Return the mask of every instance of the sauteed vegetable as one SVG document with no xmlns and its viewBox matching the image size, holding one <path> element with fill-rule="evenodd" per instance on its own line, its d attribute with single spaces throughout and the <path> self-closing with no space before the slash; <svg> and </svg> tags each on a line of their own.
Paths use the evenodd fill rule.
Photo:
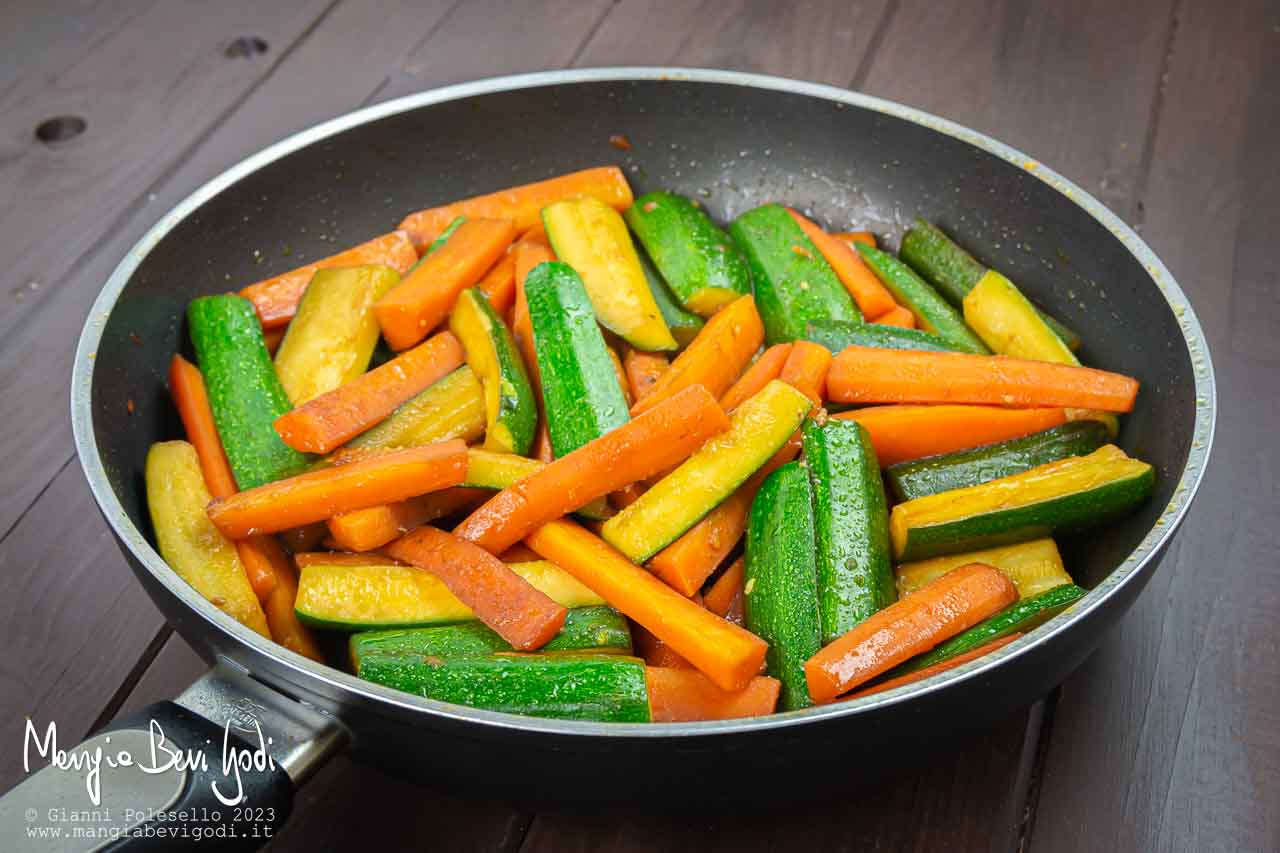
<svg viewBox="0 0 1280 853">
<path fill-rule="evenodd" d="M 195 362 L 175 354 L 168 383 L 187 438 L 152 446 L 145 479 L 156 544 L 171 568 L 228 615 L 298 653 L 429 699 L 527 715 L 612 722 L 681 721 L 755 716 L 868 695 L 930 676 L 1000 649 L 1085 596 L 1072 579 L 1051 536 L 1103 525 L 1149 498 L 1155 471 L 1112 443 L 1139 390 L 1135 379 L 1080 364 L 1080 336 L 1040 310 L 1007 278 L 982 266 L 937 226 L 918 219 L 895 257 L 866 232 L 830 233 L 794 209 L 767 203 L 721 227 L 695 201 L 664 190 L 636 198 L 619 168 L 600 167 L 416 212 L 392 231 L 346 251 L 228 293 L 197 298 L 186 312 Z"/>
</svg>

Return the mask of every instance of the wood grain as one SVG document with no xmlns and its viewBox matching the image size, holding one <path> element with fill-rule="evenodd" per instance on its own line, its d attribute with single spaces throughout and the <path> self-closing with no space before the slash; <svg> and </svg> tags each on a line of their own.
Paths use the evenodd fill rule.
<svg viewBox="0 0 1280 853">
<path fill-rule="evenodd" d="M 1274 786 L 1280 771 L 1280 673 L 1275 615 L 1280 602 L 1275 515 L 1280 470 L 1272 453 L 1280 396 L 1273 374 L 1280 357 L 1274 342 L 1280 304 L 1274 236 L 1280 216 L 1280 32 L 1276 4 L 1256 3 L 1188 4 L 1179 17 L 1142 205 L 1143 232 L 1191 297 L 1207 333 L 1218 379 L 1219 421 L 1212 461 L 1197 501 L 1175 545 L 1122 627 L 1066 685 L 1048 754 L 1032 849 L 1235 850 L 1280 850 L 1280 818 Z"/>
</svg>

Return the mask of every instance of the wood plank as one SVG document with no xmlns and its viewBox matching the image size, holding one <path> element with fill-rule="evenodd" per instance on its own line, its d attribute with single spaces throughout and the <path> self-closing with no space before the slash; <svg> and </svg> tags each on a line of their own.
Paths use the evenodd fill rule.
<svg viewBox="0 0 1280 853">
<path fill-rule="evenodd" d="M 1094 849 L 1269 850 L 1280 848 L 1280 808 L 1273 785 L 1280 771 L 1280 670 L 1275 620 L 1280 594 L 1275 558 L 1280 542 L 1274 521 L 1280 471 L 1273 454 L 1274 425 L 1280 417 L 1280 389 L 1274 380 L 1278 310 L 1274 224 L 1280 220 L 1280 103 L 1275 4 L 1263 1 L 1223 4 L 1189 3 L 1182 12 L 1171 51 L 1163 104 L 1142 200 L 1144 234 L 1187 290 L 1207 332 L 1217 375 L 1220 413 L 1212 464 L 1187 524 L 1135 609 L 1091 661 L 1066 684 L 1047 758 L 1032 850 L 1079 849 L 1085 838 Z"/>
<path fill-rule="evenodd" d="M 663 0 L 625 0 L 612 11 L 586 47 L 578 63 L 583 66 L 637 64 L 715 67 L 772 74 L 845 86 L 853 80 L 881 21 L 887 17 L 891 7 L 887 0 L 842 3 L 808 0 L 783 4 L 742 0 L 728 2 L 670 3 Z"/>
</svg>

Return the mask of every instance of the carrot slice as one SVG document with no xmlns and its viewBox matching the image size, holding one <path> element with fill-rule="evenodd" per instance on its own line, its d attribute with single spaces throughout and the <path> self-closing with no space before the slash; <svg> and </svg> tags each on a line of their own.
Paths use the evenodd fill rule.
<svg viewBox="0 0 1280 853">
<path fill-rule="evenodd" d="M 558 200 L 583 195 L 595 197 L 620 211 L 630 206 L 633 200 L 632 192 L 621 170 L 614 166 L 588 169 L 463 200 L 415 212 L 404 218 L 399 227 L 408 233 L 419 251 L 423 251 L 456 217 L 509 219 L 522 232 L 538 225 L 542 208 Z"/>
<path fill-rule="evenodd" d="M 189 442 L 195 449 L 203 477 L 212 497 L 223 498 L 236 494 L 238 489 L 215 424 L 202 375 L 198 368 L 176 353 L 171 360 L 168 375 L 169 387 Z M 237 542 L 237 552 L 251 586 L 261 602 L 266 602 L 277 583 L 269 553 L 270 544 L 260 541 L 261 536 Z"/>
<path fill-rule="evenodd" d="M 606 351 L 613 365 L 618 384 L 628 407 L 634 404 L 636 399 L 633 394 L 630 385 L 629 379 L 624 365 L 615 348 L 606 342 Z"/>
<path fill-rule="evenodd" d="M 745 558 L 740 556 L 719 577 L 704 596 L 704 606 L 712 612 L 728 619 L 734 608 L 735 599 L 740 608 L 745 571 Z"/>
<path fill-rule="evenodd" d="M 323 522 L 316 522 L 280 532 L 277 537 L 291 554 L 310 551 L 316 547 L 327 534 L 327 528 Z"/>
<path fill-rule="evenodd" d="M 876 324 L 896 326 L 902 328 L 912 329 L 916 328 L 916 321 L 915 316 L 909 309 L 904 306 L 895 306 L 893 309 L 881 315 L 872 322 Z"/>
<path fill-rule="evenodd" d="M 805 663 L 805 675 L 810 694 L 815 703 L 827 702 L 899 664 L 934 647 L 939 643 L 971 627 L 1017 600 L 1017 588 L 998 570 L 982 563 L 971 563 L 955 569 L 871 616 L 822 649 Z"/>
<path fill-rule="evenodd" d="M 405 276 L 403 280 L 374 303 L 374 312 L 384 337 L 393 349 L 403 350 L 419 342 L 446 318 L 461 292 L 476 283 L 514 239 L 516 230 L 508 220 L 468 219 L 459 226 L 442 246 L 427 256 Z"/>
<path fill-rule="evenodd" d="M 567 609 L 534 587 L 490 553 L 469 542 L 432 527 L 422 527 L 389 544 L 384 551 L 391 557 L 419 567 L 438 577 L 456 597 L 473 610 L 480 620 L 518 650 L 534 650 L 544 645 L 558 633 L 567 615 Z"/>
<path fill-rule="evenodd" d="M 860 257 L 848 243 L 829 234 L 795 210 L 788 208 L 788 212 L 821 253 L 838 277 L 865 317 L 876 318 L 897 306 L 892 295 L 869 268 L 862 261 Z"/>
<path fill-rule="evenodd" d="M 462 522 L 455 534 L 497 554 L 524 538 L 531 530 L 622 487 L 675 465 L 693 453 L 704 441 L 728 428 L 728 419 L 704 387 L 690 387 L 651 410 L 558 459 L 494 496 Z"/>
<path fill-rule="evenodd" d="M 628 385 L 633 399 L 637 401 L 644 399 L 650 393 L 660 377 L 669 367 L 668 357 L 663 353 L 640 351 L 627 346 L 624 351 L 623 362 Z"/>
<path fill-rule="evenodd" d="M 504 317 L 514 304 L 516 292 L 515 285 L 516 260 L 514 253 L 509 249 L 480 280 L 476 286 L 486 297 L 497 314 Z"/>
<path fill-rule="evenodd" d="M 530 316 L 524 286 L 530 271 L 541 263 L 555 260 L 555 256 L 545 239 L 541 241 L 524 237 L 513 248 L 515 259 L 516 300 L 513 311 L 512 327 L 513 335 L 523 356 L 538 395 L 540 407 L 541 405 L 540 384 Z"/>
<path fill-rule="evenodd" d="M 287 326 L 282 326 L 272 329 L 265 329 L 263 335 L 265 344 L 269 354 L 274 355 L 278 349 L 282 341 L 287 330 Z"/>
<path fill-rule="evenodd" d="M 720 398 L 720 403 L 726 412 L 730 412 L 743 402 L 753 396 L 772 380 L 779 378 L 783 367 L 790 355 L 793 347 L 792 343 L 780 343 L 767 348 L 755 361 Z"/>
<path fill-rule="evenodd" d="M 239 539 L 258 533 L 274 532 L 329 518 L 337 514 L 399 501 L 461 483 L 465 476 L 467 464 L 466 444 L 458 439 L 428 445 L 377 453 L 361 460 L 308 472 L 211 501 L 208 511 L 211 521 L 228 538 Z"/>
<path fill-rule="evenodd" d="M 983 656 L 1004 646 L 1023 636 L 1019 631 L 993 641 L 949 659 L 893 679 L 888 680 L 848 695 L 845 699 L 853 699 L 874 694 L 919 681 L 954 668 Z"/>
<path fill-rule="evenodd" d="M 416 528 L 480 504 L 491 494 L 488 490 L 459 487 L 453 487 L 412 498 L 401 502 L 362 509 L 340 514 L 328 519 L 327 526 L 331 538 L 345 550 L 356 552 L 372 551 Z"/>
<path fill-rule="evenodd" d="M 1006 409 L 994 406 L 954 405 L 923 406 L 919 405 L 895 405 L 864 408 L 835 414 L 833 418 L 857 421 L 868 430 L 879 462 L 883 466 L 939 454 L 948 453 L 1024 436 L 1060 425 L 1067 421 L 1067 413 L 1061 408 Z"/>
<path fill-rule="evenodd" d="M 631 631 L 635 656 L 642 658 L 650 666 L 676 668 L 689 670 L 693 669 L 692 665 L 677 653 L 673 649 L 642 626 L 633 622 L 631 626 Z"/>
<path fill-rule="evenodd" d="M 517 544 L 505 550 L 499 555 L 499 559 L 505 563 L 511 563 L 537 561 L 541 561 L 542 557 L 522 543 Z"/>
<path fill-rule="evenodd" d="M 861 231 L 857 232 L 848 232 L 836 233 L 831 235 L 849 244 L 860 243 L 876 248 L 877 246 L 877 241 L 874 234 L 868 231 Z"/>
<path fill-rule="evenodd" d="M 763 326 L 752 297 L 748 295 L 739 298 L 725 306 L 712 317 L 689 345 L 671 364 L 669 368 L 656 382 L 647 396 L 632 407 L 632 416 L 646 411 L 680 391 L 694 385 L 703 385 L 715 398 L 723 395 L 746 366 L 763 341 L 764 335 Z"/>
<path fill-rule="evenodd" d="M 275 579 L 274 587 L 263 603 L 263 608 L 272 637 L 279 644 L 305 657 L 322 662 L 324 658 L 311 630 L 300 622 L 296 616 L 295 607 L 298 589 L 298 574 L 292 562 L 277 541 L 269 536 L 259 536 L 245 542 L 254 542 L 255 549 L 268 563 Z"/>
<path fill-rule="evenodd" d="M 755 676 L 742 690 L 726 691 L 719 687 L 706 676 L 694 670 L 664 667 L 651 665 L 646 667 L 646 681 L 652 722 L 679 722 L 734 719 L 772 714 L 775 709 L 781 685 L 777 679 L 766 676 Z"/>
<path fill-rule="evenodd" d="M 810 398 L 816 406 L 821 406 L 825 398 L 827 377 L 833 357 L 829 350 L 819 344 L 799 339 L 793 345 L 792 350 L 782 368 L 779 377 L 782 381 L 787 382 Z"/>
<path fill-rule="evenodd" d="M 314 398 L 276 419 L 272 425 L 286 445 L 303 452 L 326 454 L 383 420 L 400 405 L 464 363 L 465 353 L 461 345 L 450 332 L 444 331 L 344 385 Z"/>
<path fill-rule="evenodd" d="M 253 303 L 264 329 L 274 329 L 287 324 L 293 317 L 303 294 L 317 270 L 328 268 L 380 264 L 392 267 L 402 274 L 417 261 L 418 255 L 407 233 L 398 230 L 380 236 L 347 250 L 267 279 L 246 286 L 238 293 Z"/>
<path fill-rule="evenodd" d="M 768 645 L 757 636 L 716 616 L 673 590 L 643 569 L 635 565 L 602 540 L 574 523 L 561 519 L 536 528 L 525 540 L 530 547 L 577 578 L 617 609 L 646 628 L 725 690 L 743 689 L 760 670 Z"/>
<path fill-rule="evenodd" d="M 774 456 L 731 495 L 681 536 L 650 559 L 648 567 L 669 585 L 687 597 L 693 595 L 733 549 L 744 534 L 751 505 L 765 478 L 774 470 L 794 458 L 801 448 L 798 434 L 786 443 Z"/>
<path fill-rule="evenodd" d="M 849 403 L 976 403 L 1025 407 L 1050 406 L 1089 408 L 1113 412 L 1129 412 L 1133 407 L 1140 383 L 1131 377 L 1096 369 L 1002 356 L 898 350 L 850 346 L 835 357 L 828 376 L 829 399 Z"/>
</svg>

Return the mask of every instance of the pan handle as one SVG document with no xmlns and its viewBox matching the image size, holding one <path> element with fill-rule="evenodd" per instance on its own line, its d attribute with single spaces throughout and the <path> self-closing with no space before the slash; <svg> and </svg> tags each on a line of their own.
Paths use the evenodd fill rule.
<svg viewBox="0 0 1280 853">
<path fill-rule="evenodd" d="M 296 789 L 347 742 L 347 731 L 336 719 L 264 685 L 235 664 L 220 657 L 214 668 L 173 701 L 156 702 L 127 718 L 117 720 L 73 748 L 57 744 L 56 727 L 37 732 L 29 721 L 23 752 L 29 769 L 48 763 L 0 799 L 0 845 L 7 849 L 62 851 L 114 850 L 256 850 L 267 843 L 289 815 Z"/>
</svg>

